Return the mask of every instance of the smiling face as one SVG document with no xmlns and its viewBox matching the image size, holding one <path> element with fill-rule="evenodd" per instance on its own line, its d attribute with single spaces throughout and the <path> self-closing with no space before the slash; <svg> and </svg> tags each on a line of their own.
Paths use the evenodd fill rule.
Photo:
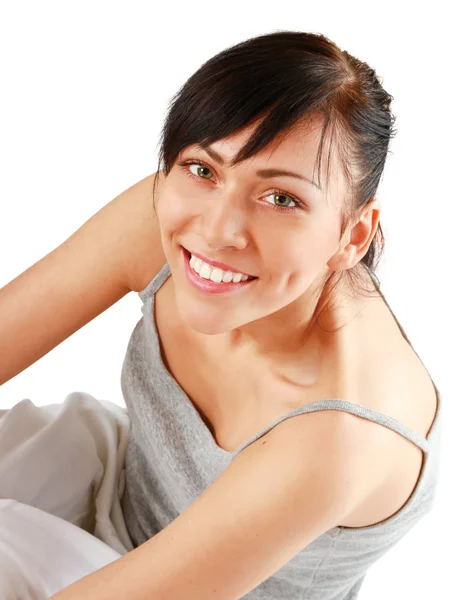
<svg viewBox="0 0 471 600">
<path fill-rule="evenodd" d="M 326 193 L 325 176 L 321 177 L 322 190 L 313 182 L 313 166 L 319 142 L 320 126 L 299 127 L 280 137 L 255 156 L 232 167 L 227 164 L 244 144 L 253 131 L 256 123 L 236 134 L 216 142 L 206 151 L 194 144 L 183 149 L 166 178 L 160 174 L 156 207 L 161 230 L 163 248 L 172 273 L 177 305 L 181 317 L 193 330 L 207 334 L 218 334 L 238 329 L 247 331 L 256 324 L 289 330 L 307 319 L 313 313 L 312 291 L 322 284 L 330 269 L 337 270 L 336 253 L 339 249 L 341 217 L 347 190 L 345 180 L 333 148 L 329 189 Z M 231 270 L 255 276 L 254 280 L 219 293 L 210 293 L 197 288 L 188 275 L 182 246 L 197 255 L 230 266 Z M 263 178 L 257 171 L 268 170 L 288 170 L 298 174 L 300 178 L 266 172 Z M 323 171 L 327 162 L 326 154 L 322 159 Z M 221 165 L 215 153 L 226 163 Z M 192 160 L 199 164 L 181 164 Z"/>
</svg>

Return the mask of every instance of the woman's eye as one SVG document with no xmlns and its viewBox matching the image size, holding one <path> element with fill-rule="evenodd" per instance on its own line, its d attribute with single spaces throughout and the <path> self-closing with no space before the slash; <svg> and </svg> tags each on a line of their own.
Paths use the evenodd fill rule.
<svg viewBox="0 0 471 600">
<path fill-rule="evenodd" d="M 205 179 L 208 178 L 201 173 L 205 171 L 211 173 L 211 170 L 207 167 L 203 165 L 193 163 L 187 166 L 190 170 L 196 177 Z M 195 167 L 196 171 L 196 172 L 191 171 L 191 167 Z M 211 178 L 211 176 L 208 177 Z"/>
<path fill-rule="evenodd" d="M 279 190 L 276 190 L 263 198 L 276 197 L 275 202 L 269 202 L 276 210 L 295 211 L 303 208 L 303 203 L 294 197 Z M 203 163 L 199 161 L 192 160 L 180 162 L 177 164 L 182 167 L 188 167 L 183 170 L 187 176 L 193 179 L 208 180 L 213 176 L 211 169 Z M 282 198 L 285 200 L 280 203 L 278 203 L 278 198 Z M 289 203 L 293 203 L 290 206 Z"/>
<path fill-rule="evenodd" d="M 268 198 L 272 196 L 276 198 L 280 198 L 284 199 L 284 203 L 278 204 L 276 203 L 276 199 L 274 203 L 276 205 L 274 206 L 278 206 L 281 208 L 289 208 L 293 207 L 285 203 L 293 202 L 293 206 L 296 206 L 300 203 L 297 203 L 294 199 L 287 195 L 275 192 L 272 193 L 265 197 Z"/>
</svg>

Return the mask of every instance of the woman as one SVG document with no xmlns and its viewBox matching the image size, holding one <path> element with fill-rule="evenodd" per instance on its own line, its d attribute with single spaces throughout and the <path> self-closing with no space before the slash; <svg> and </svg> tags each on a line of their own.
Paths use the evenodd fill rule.
<svg viewBox="0 0 471 600">
<path fill-rule="evenodd" d="M 56 295 L 47 308 L 37 300 L 23 311 L 22 320 L 6 328 L 2 340 L 15 339 L 17 352 L 1 367 L 0 381 L 7 381 L 130 291 L 139 292 L 143 315 L 131 335 L 122 371 L 122 387 L 131 425 L 126 457 L 122 509 L 134 550 L 54 595 L 54 600 L 121 598 L 305 599 L 355 599 L 369 567 L 403 537 L 432 507 L 438 472 L 440 394 L 388 306 L 374 273 L 383 242 L 377 191 L 393 132 L 390 100 L 372 69 L 318 34 L 284 31 L 249 39 L 212 57 L 188 80 L 176 96 L 165 120 L 158 172 L 129 189 L 91 219 L 63 245 L 1 291 L 4 310 L 27 297 L 26 289 L 54 280 Z M 28 330 L 31 350 L 20 345 Z M 57 291 L 57 278 L 67 281 Z"/>
</svg>

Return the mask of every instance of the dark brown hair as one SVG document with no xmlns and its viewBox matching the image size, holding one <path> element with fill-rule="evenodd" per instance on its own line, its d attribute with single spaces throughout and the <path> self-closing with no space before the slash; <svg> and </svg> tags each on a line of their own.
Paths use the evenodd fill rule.
<svg viewBox="0 0 471 600">
<path fill-rule="evenodd" d="M 159 167 L 167 176 L 179 154 L 187 145 L 198 143 L 203 148 L 259 120 L 259 124 L 248 141 L 233 160 L 232 165 L 249 158 L 267 146 L 276 136 L 315 117 L 322 117 L 323 123 L 316 165 L 322 155 L 325 137 L 330 136 L 335 145 L 348 185 L 348 191 L 342 221 L 342 236 L 351 218 L 375 196 L 383 171 L 390 141 L 396 132 L 393 128 L 395 119 L 390 110 L 391 96 L 383 88 L 374 70 L 368 65 L 341 49 L 324 35 L 297 31 L 277 31 L 246 40 L 220 52 L 202 65 L 186 82 L 171 100 L 160 139 Z M 380 223 L 367 252 L 361 261 L 373 274 L 384 249 L 384 238 Z M 335 275 L 346 273 L 352 283 L 354 268 L 344 271 L 331 273 L 326 283 Z M 327 186 L 329 179 L 331 142 L 328 155 Z"/>
</svg>

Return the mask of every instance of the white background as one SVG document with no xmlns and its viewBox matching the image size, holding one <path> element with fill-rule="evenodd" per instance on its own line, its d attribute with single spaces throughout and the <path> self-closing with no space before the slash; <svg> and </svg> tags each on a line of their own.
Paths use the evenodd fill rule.
<svg viewBox="0 0 471 600">
<path fill-rule="evenodd" d="M 464 460 L 469 457 L 470 386 L 468 376 L 471 354 L 468 286 L 469 252 L 469 96 L 467 92 L 470 56 L 462 2 L 448 2 L 439 8 L 429 2 L 409 2 L 402 5 L 371 2 L 339 3 L 291 2 L 274 4 L 203 2 L 15 2 L 1 4 L 0 17 L 1 94 L 0 102 L 0 288 L 58 246 L 98 210 L 125 189 L 156 170 L 158 138 L 169 98 L 204 61 L 223 49 L 249 37 L 284 28 L 324 34 L 375 69 L 387 91 L 394 96 L 392 107 L 398 129 L 379 190 L 387 251 L 378 271 L 383 292 L 442 394 L 445 413 L 441 483 L 435 509 L 369 571 L 361 592 L 361 600 L 463 597 L 469 589 L 465 556 L 469 556 L 469 490 Z M 120 372 L 129 337 L 141 315 L 138 294 L 130 294 L 0 388 L 0 408 L 10 407 L 26 397 L 38 405 L 61 402 L 70 391 L 82 391 L 124 405 L 120 387 Z"/>
</svg>

